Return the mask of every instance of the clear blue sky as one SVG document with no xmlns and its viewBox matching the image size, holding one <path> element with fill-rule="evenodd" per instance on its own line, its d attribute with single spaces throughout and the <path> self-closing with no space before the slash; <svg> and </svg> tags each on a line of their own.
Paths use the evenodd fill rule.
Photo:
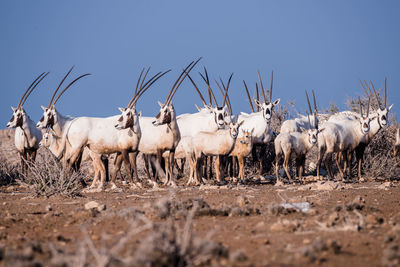
<svg viewBox="0 0 400 267">
<path fill-rule="evenodd" d="M 400 112 L 400 1 L 187 1 L 80 1 L 26 1 L 2 0 L 0 4 L 0 76 L 1 80 L 0 107 L 0 128 L 4 128 L 12 113 L 10 106 L 16 106 L 24 90 L 37 75 L 45 70 L 51 72 L 27 101 L 25 108 L 35 122 L 40 118 L 42 112 L 40 105 L 47 105 L 52 92 L 71 65 L 76 66 L 71 78 L 87 72 L 93 73 L 75 84 L 56 105 L 61 114 L 76 116 L 96 116 L 101 117 L 119 114 L 117 107 L 126 105 L 132 95 L 141 67 L 152 65 L 153 73 L 170 68 L 174 70 L 157 83 L 139 100 L 138 107 L 146 116 L 154 116 L 158 111 L 157 100 L 164 101 L 169 89 L 183 67 L 192 60 L 202 56 L 202 60 L 192 75 L 204 89 L 197 73 L 205 64 L 211 77 L 227 79 L 230 73 L 234 72 L 231 88 L 231 96 L 234 112 L 249 111 L 249 107 L 242 83 L 244 78 L 253 90 L 257 77 L 257 69 L 264 73 L 264 82 L 268 84 L 271 70 L 275 71 L 273 99 L 281 97 L 281 104 L 288 105 L 288 100 L 294 100 L 298 110 L 305 111 L 304 90 L 314 89 L 317 93 L 319 105 L 326 108 L 333 101 L 343 110 L 347 97 L 363 94 L 357 78 L 374 80 L 376 87 L 383 86 L 384 77 L 388 77 L 389 103 L 395 103 L 394 113 Z M 201 103 L 190 82 L 185 81 L 173 100 L 178 113 L 195 112 L 194 103 Z"/>
</svg>

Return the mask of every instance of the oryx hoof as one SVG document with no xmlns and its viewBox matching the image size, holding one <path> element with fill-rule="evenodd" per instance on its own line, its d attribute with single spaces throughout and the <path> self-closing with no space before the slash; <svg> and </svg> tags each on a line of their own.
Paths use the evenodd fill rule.
<svg viewBox="0 0 400 267">
<path fill-rule="evenodd" d="M 275 182 L 275 186 L 284 186 L 284 184 L 281 179 L 277 179 L 276 184 Z"/>
</svg>

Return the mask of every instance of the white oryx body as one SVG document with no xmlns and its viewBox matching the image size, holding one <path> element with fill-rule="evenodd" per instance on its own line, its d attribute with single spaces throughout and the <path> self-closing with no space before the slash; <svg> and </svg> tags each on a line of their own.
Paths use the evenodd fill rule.
<svg viewBox="0 0 400 267">
<path fill-rule="evenodd" d="M 217 156 L 217 159 L 215 163 L 216 177 L 218 181 L 221 181 L 221 171 L 220 166 L 221 160 L 221 156 L 228 155 L 234 148 L 236 138 L 238 134 L 238 130 L 242 123 L 229 123 L 229 129 L 221 129 L 215 132 L 200 132 L 193 137 L 192 141 L 194 153 L 194 156 L 196 160 L 196 166 L 195 173 L 194 177 L 197 183 L 202 183 L 202 180 L 200 168 L 200 164 L 202 156 Z"/>
<path fill-rule="evenodd" d="M 274 141 L 276 157 L 275 164 L 275 169 L 277 181 L 279 181 L 279 167 L 281 159 L 284 158 L 283 166 L 285 170 L 287 176 L 290 181 L 291 177 L 289 170 L 289 163 L 291 158 L 296 158 L 296 163 L 297 171 L 299 179 L 301 180 L 305 162 L 305 158 L 307 153 L 317 142 L 318 130 L 310 128 L 311 129 L 306 129 L 302 128 L 300 132 L 294 132 L 288 133 L 284 132 L 279 134 Z"/>
<path fill-rule="evenodd" d="M 394 151 L 394 157 L 396 157 L 400 148 L 400 128 L 398 128 L 397 127 L 395 136 Z"/>
<path fill-rule="evenodd" d="M 12 107 L 11 108 L 13 111 L 13 116 L 7 124 L 7 128 L 15 128 L 15 133 L 14 140 L 15 146 L 17 150 L 20 155 L 21 161 L 21 167 L 22 173 L 27 174 L 27 168 L 26 161 L 34 162 L 35 161 L 37 149 L 39 148 L 39 143 L 42 138 L 42 133 L 36 128 L 34 123 L 27 114 L 23 108 L 24 103 L 36 87 L 48 74 L 43 72 L 36 78 L 26 90 L 22 96 L 16 108 Z"/>
</svg>

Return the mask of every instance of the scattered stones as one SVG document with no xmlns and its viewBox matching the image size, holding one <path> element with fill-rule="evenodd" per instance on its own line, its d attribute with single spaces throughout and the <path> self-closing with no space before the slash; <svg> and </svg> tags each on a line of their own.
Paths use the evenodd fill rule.
<svg viewBox="0 0 400 267">
<path fill-rule="evenodd" d="M 53 210 L 54 209 L 50 206 L 52 205 L 47 205 L 45 208 L 46 211 L 49 212 Z"/>
</svg>

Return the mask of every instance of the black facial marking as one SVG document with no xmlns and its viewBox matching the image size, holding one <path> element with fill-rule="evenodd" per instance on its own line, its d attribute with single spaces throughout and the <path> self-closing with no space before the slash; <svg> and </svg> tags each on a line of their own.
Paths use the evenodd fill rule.
<svg viewBox="0 0 400 267">
<path fill-rule="evenodd" d="M 218 120 L 223 120 L 223 118 L 222 114 L 218 114 Z"/>
<path fill-rule="evenodd" d="M 118 122 L 122 122 L 123 121 L 123 117 L 121 116 L 118 120 Z"/>
<path fill-rule="evenodd" d="M 10 118 L 10 123 L 14 121 L 14 116 L 12 116 L 11 120 Z"/>
</svg>

